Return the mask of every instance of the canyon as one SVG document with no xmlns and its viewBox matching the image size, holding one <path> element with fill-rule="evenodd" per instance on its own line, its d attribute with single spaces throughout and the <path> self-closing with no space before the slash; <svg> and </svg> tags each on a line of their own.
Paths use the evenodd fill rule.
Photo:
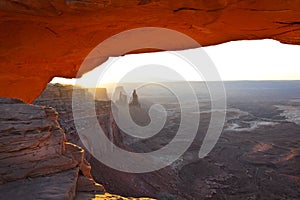
<svg viewBox="0 0 300 200">
<path fill-rule="evenodd" d="M 150 174 L 138 175 L 119 172 L 106 167 L 86 151 L 79 138 L 72 120 L 71 97 L 72 87 L 48 86 L 48 92 L 42 93 L 53 77 L 77 78 L 106 61 L 110 57 L 128 54 L 166 50 L 181 50 L 212 45 L 238 40 L 273 39 L 283 43 L 300 45 L 300 1 L 296 0 L 283 1 L 255 0 L 132 0 L 0 0 L 0 108 L 0 187 L 1 199 L 152 199 L 144 198 L 123 197 L 112 193 L 128 196 L 153 197 L 160 199 L 200 198 L 217 199 L 227 198 L 234 199 L 253 199 L 270 198 L 299 199 L 299 127 L 292 118 L 289 122 L 284 121 L 284 116 L 291 118 L 291 113 L 286 109 L 298 110 L 293 104 L 280 105 L 281 101 L 257 103 L 255 109 L 252 103 L 236 102 L 243 115 L 236 119 L 237 110 L 231 110 L 228 116 L 234 116 L 216 147 L 209 157 L 199 161 L 195 152 L 201 142 L 202 134 L 180 162 L 159 171 Z M 125 46 L 136 45 L 142 41 L 124 41 L 101 49 L 95 61 L 81 68 L 83 61 L 96 46 L 114 35 L 127 30 L 144 27 L 157 27 L 174 30 L 193 38 L 197 43 L 170 39 L 158 31 L 154 37 L 140 37 L 151 44 L 160 43 L 162 50 L 146 46 L 124 53 Z M 155 138 L 157 146 L 152 146 L 146 141 L 142 144 L 136 144 L 125 137 L 115 124 L 110 112 L 110 105 L 102 90 L 98 90 L 101 97 L 96 101 L 99 124 L 108 132 L 115 142 L 125 149 L 153 150 L 168 142 L 159 136 Z M 254 121 L 264 117 L 280 121 L 274 124 L 260 123 Z M 203 113 L 204 121 L 209 119 L 209 113 Z M 285 110 L 282 114 L 273 107 L 278 107 Z M 203 124 L 200 133 L 205 131 L 207 125 Z M 257 131 L 257 135 L 252 135 L 253 126 Z M 275 131 L 270 132 L 269 126 L 273 127 Z M 250 115 L 242 116 L 249 111 Z M 84 95 L 89 94 L 82 90 Z M 177 118 L 172 121 L 176 123 Z"/>
<path fill-rule="evenodd" d="M 289 115 L 299 116 L 292 111 L 299 109 L 299 101 L 296 97 L 295 91 L 299 91 L 298 82 L 276 83 L 272 87 L 259 83 L 242 83 L 240 87 L 237 83 L 227 83 L 227 87 L 229 104 L 225 126 L 222 134 L 217 144 L 211 153 L 203 159 L 198 159 L 198 151 L 202 143 L 203 137 L 207 129 L 210 116 L 209 103 L 202 99 L 202 110 L 197 136 L 188 150 L 178 160 L 167 167 L 150 173 L 136 174 L 121 172 L 106 166 L 86 151 L 85 158 L 91 165 L 91 176 L 99 183 L 103 184 L 108 191 L 126 196 L 149 196 L 159 199 L 224 199 L 250 199 L 279 198 L 296 199 L 300 192 L 298 187 L 299 181 L 299 158 L 300 153 L 299 144 L 299 124 L 290 121 Z M 176 104 L 169 101 L 162 105 L 170 110 L 170 115 L 163 129 L 156 136 L 142 140 L 134 140 L 119 129 L 112 116 L 111 109 L 114 103 L 107 101 L 94 101 L 98 120 L 105 133 L 115 144 L 128 151 L 143 152 L 150 152 L 161 148 L 169 142 L 177 130 L 180 118 Z M 67 140 L 85 149 L 79 137 L 74 122 L 72 111 L 72 94 L 73 86 L 65 86 L 58 84 L 48 84 L 47 89 L 32 103 L 55 108 L 59 114 L 58 120 L 66 135 Z M 131 115 L 136 124 L 142 124 L 148 121 L 147 109 L 145 109 L 145 99 L 137 96 L 140 92 L 134 92 L 132 101 L 126 101 L 132 107 Z M 93 98 L 87 89 L 77 89 L 82 98 Z M 153 94 L 152 100 L 158 96 Z M 288 85 L 288 89 L 281 90 Z M 254 87 L 262 89 L 253 90 Z M 108 96 L 104 91 L 103 96 Z"/>
<path fill-rule="evenodd" d="M 124 196 L 144 196 L 165 198 L 169 197 L 176 198 L 176 195 L 169 194 L 168 191 L 173 191 L 176 184 L 177 180 L 175 175 L 169 167 L 156 172 L 145 174 L 135 174 L 122 172 L 111 168 L 105 165 L 92 156 L 82 143 L 82 137 L 80 138 L 76 129 L 72 108 L 72 93 L 75 89 L 77 94 L 83 99 L 94 99 L 93 94 L 89 92 L 89 89 L 79 88 L 71 86 L 64 86 L 60 84 L 48 84 L 47 88 L 44 91 L 33 103 L 34 104 L 42 106 L 53 107 L 58 113 L 58 121 L 66 134 L 67 140 L 85 149 L 85 158 L 92 165 L 91 172 L 92 176 L 98 183 L 102 183 L 109 192 L 120 194 Z M 111 101 L 101 101 L 95 100 L 96 116 L 100 125 L 109 139 L 116 145 L 122 148 L 131 151 L 135 150 L 125 143 L 127 139 L 125 134 L 121 132 L 114 120 L 111 109 L 112 103 Z M 139 117 L 147 115 L 141 110 L 136 110 L 137 105 L 133 105 L 134 113 L 138 112 Z M 96 91 L 96 97 L 102 99 L 108 95 L 103 91 L 100 97 Z M 164 177 L 166 181 L 162 183 L 158 180 Z M 138 104 L 136 96 L 133 101 Z M 91 117 L 95 114 L 91 113 L 87 116 Z M 123 101 L 120 106 L 125 106 Z M 81 112 L 80 110 L 76 110 L 76 112 Z"/>
</svg>

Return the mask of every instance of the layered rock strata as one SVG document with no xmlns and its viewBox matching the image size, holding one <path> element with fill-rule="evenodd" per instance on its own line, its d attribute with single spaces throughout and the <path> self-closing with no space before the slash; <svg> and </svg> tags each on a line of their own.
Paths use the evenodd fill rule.
<svg viewBox="0 0 300 200">
<path fill-rule="evenodd" d="M 0 115 L 0 187 L 1 199 L 51 199 L 55 200 L 64 199 L 74 199 L 77 194 L 84 195 L 81 199 L 89 199 L 90 194 L 98 195 L 97 199 L 103 199 L 113 195 L 106 193 L 104 187 L 94 181 L 90 172 L 91 168 L 90 164 L 84 159 L 84 150 L 78 146 L 68 142 L 64 132 L 57 121 L 58 113 L 52 108 L 28 104 L 16 99 L 0 98 L 0 106 L 1 110 Z"/>
</svg>

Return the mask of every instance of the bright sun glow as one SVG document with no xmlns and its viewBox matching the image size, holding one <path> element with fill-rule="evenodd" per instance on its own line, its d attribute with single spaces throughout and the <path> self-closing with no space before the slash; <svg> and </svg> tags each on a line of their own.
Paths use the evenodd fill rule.
<svg viewBox="0 0 300 200">
<path fill-rule="evenodd" d="M 203 48 L 214 63 L 218 70 L 223 81 L 234 80 L 300 80 L 300 61 L 299 56 L 300 50 L 300 46 L 283 44 L 273 40 L 256 40 L 252 41 L 236 41 Z M 123 79 L 121 78 L 137 66 L 144 66 L 159 65 L 171 68 L 187 80 L 194 81 L 198 81 L 202 80 L 191 68 L 187 67 L 188 63 L 169 52 L 160 52 L 158 53 L 151 53 L 131 55 L 127 55 L 122 57 L 111 58 L 107 61 L 113 63 L 101 79 L 100 85 L 105 85 L 111 83 L 118 82 Z M 78 84 L 87 87 L 95 87 L 93 80 L 100 75 L 104 68 L 100 66 L 90 72 L 86 73 L 83 77 L 78 80 L 74 79 L 54 78 L 51 83 L 74 84 Z M 131 76 L 125 81 L 132 82 L 153 81 L 153 79 L 157 81 L 176 81 L 176 78 L 172 77 L 167 72 L 157 74 L 150 66 L 149 69 L 144 68 L 145 72 L 145 76 Z"/>
</svg>

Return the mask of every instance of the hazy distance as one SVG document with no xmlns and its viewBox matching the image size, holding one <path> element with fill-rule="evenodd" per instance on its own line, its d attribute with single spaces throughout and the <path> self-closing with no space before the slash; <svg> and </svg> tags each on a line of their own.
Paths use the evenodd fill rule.
<svg viewBox="0 0 300 200">
<path fill-rule="evenodd" d="M 220 76 L 223 81 L 238 80 L 300 80 L 300 60 L 299 58 L 300 46 L 294 45 L 283 44 L 277 41 L 267 39 L 265 40 L 239 41 L 235 41 L 208 47 L 203 47 L 203 49 L 208 55 L 214 64 L 218 71 Z M 160 52 L 156 53 L 149 53 L 130 55 L 119 57 L 110 58 L 107 62 L 111 62 L 109 69 L 101 79 L 101 83 L 130 82 L 146 82 L 153 81 L 164 82 L 182 81 L 182 77 L 189 81 L 200 81 L 204 80 L 188 68 L 189 63 L 170 52 Z M 76 83 L 86 87 L 95 87 L 91 80 L 99 77 L 102 69 L 100 64 L 100 66 L 87 73 L 80 79 L 67 79 L 55 77 L 51 83 L 75 84 Z M 170 74 L 170 70 L 176 72 Z M 192 53 L 193 50 L 186 50 Z"/>
</svg>

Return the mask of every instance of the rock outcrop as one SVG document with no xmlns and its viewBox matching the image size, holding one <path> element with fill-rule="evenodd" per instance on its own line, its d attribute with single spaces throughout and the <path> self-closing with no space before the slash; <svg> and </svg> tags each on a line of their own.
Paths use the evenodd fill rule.
<svg viewBox="0 0 300 200">
<path fill-rule="evenodd" d="M 113 193 L 120 194 L 124 196 L 150 196 L 159 198 L 159 193 L 162 191 L 172 191 L 176 190 L 174 184 L 179 181 L 174 179 L 175 175 L 168 169 L 164 169 L 156 172 L 145 174 L 132 174 L 118 171 L 109 167 L 108 167 L 96 159 L 87 151 L 85 151 L 85 157 L 92 166 L 91 173 L 96 182 L 102 183 L 107 190 Z M 55 108 L 58 113 L 58 120 L 61 126 L 64 130 L 66 134 L 66 138 L 71 142 L 85 149 L 78 135 L 74 122 L 72 108 L 72 98 L 66 96 L 59 98 L 56 97 L 48 98 L 52 93 L 56 94 L 57 92 L 53 89 L 54 85 L 57 90 L 65 91 L 64 87 L 71 88 L 68 86 L 48 84 L 47 89 L 34 102 L 34 104 Z M 115 104 L 110 101 L 95 101 L 94 103 L 99 124 L 106 135 L 114 144 L 129 151 L 133 150 L 127 145 L 131 140 L 126 133 L 122 133 L 113 117 L 111 109 Z M 133 120 L 137 120 L 137 122 L 143 121 L 147 114 L 144 110 L 137 108 L 139 109 L 134 109 Z M 162 184 L 159 180 L 164 177 L 166 181 Z M 125 91 L 124 88 L 120 87 L 117 92 Z M 78 94 L 86 92 L 83 90 L 78 90 Z M 85 196 L 92 196 L 85 194 L 80 194 L 80 197 Z M 123 106 L 128 106 L 127 97 L 126 95 L 126 104 Z M 117 198 L 117 195 L 112 195 L 111 198 Z M 76 110 L 76 112 L 83 112 L 83 110 Z M 96 195 L 96 197 L 101 198 L 101 195 Z M 86 96 L 86 98 L 92 98 L 92 96 Z M 95 116 L 92 112 L 90 116 Z M 86 114 L 87 118 L 88 120 L 88 114 Z"/>
<path fill-rule="evenodd" d="M 76 92 L 76 95 L 82 99 L 83 101 L 87 100 L 90 102 L 94 102 L 93 95 L 89 91 L 89 89 L 82 88 L 78 88 L 71 85 L 51 84 L 50 82 L 47 87 L 42 93 L 33 103 L 41 106 L 54 107 L 59 114 L 58 117 L 58 121 L 65 132 L 67 139 L 71 142 L 79 145 L 83 147 L 78 136 L 74 122 L 73 116 L 72 105 L 72 91 Z M 95 100 L 96 113 L 99 123 L 109 138 L 113 138 L 114 141 L 120 144 L 122 139 L 118 136 L 119 134 L 109 130 L 116 130 L 116 125 L 111 115 L 110 106 L 111 101 L 101 101 Z M 99 96 L 103 99 L 108 98 L 104 87 L 99 90 L 93 91 L 97 93 L 97 91 L 101 92 Z M 84 110 L 77 110 L 77 112 L 84 112 Z M 92 117 L 93 113 L 90 114 Z"/>
<path fill-rule="evenodd" d="M 116 103 L 117 105 L 122 106 L 127 106 L 128 104 L 128 97 L 126 92 L 123 86 L 117 86 L 115 89 L 115 90 L 112 96 L 112 101 Z"/>
<path fill-rule="evenodd" d="M 11 103 L 8 99 L 2 99 L 1 106 L 1 142 L 1 184 L 8 182 L 26 178 L 27 177 L 33 177 L 51 174 L 79 167 L 83 161 L 83 150 L 78 147 L 72 146 L 66 142 L 64 133 L 56 121 L 57 115 L 54 109 L 25 104 L 22 102 Z"/>
<path fill-rule="evenodd" d="M 78 146 L 71 143 L 67 142 L 64 132 L 57 121 L 57 112 L 52 108 L 38 106 L 27 104 L 17 99 L 0 98 L 0 107 L 1 109 L 0 118 L 0 187 L 1 199 L 51 199 L 55 200 L 64 199 L 71 199 L 75 198 L 77 193 L 88 195 L 88 194 L 101 195 L 104 199 L 108 196 L 114 196 L 105 192 L 104 187 L 94 181 L 90 173 L 91 167 L 84 157 L 84 150 Z"/>
<path fill-rule="evenodd" d="M 141 107 L 140 103 L 138 99 L 138 94 L 137 96 L 136 90 L 134 90 L 131 98 L 131 103 L 130 101 L 129 106 L 134 107 Z"/>
<path fill-rule="evenodd" d="M 0 56 L 1 60 L 0 65 L 1 73 L 0 78 L 1 96 L 20 98 L 27 102 L 32 102 L 43 90 L 51 79 L 56 76 L 65 77 L 75 77 L 83 60 L 92 49 L 101 42 L 113 35 L 123 31 L 139 27 L 163 27 L 179 31 L 195 39 L 203 46 L 212 45 L 234 40 L 251 39 L 261 39 L 268 38 L 291 44 L 300 44 L 300 23 L 299 19 L 300 13 L 300 4 L 299 0 L 282 1 L 278 0 L 271 1 L 267 0 L 197 0 L 138 0 L 134 1 L 90 0 L 2 0 L 0 4 Z M 92 64 L 82 71 L 81 74 L 86 72 L 105 61 L 110 56 L 116 56 L 123 55 L 121 45 L 118 44 L 114 47 L 108 47 L 101 52 L 100 57 L 97 63 Z M 193 48 L 194 45 L 178 41 L 172 42 L 167 37 L 164 41 L 167 50 L 175 50 Z M 143 49 L 138 52 L 150 51 Z"/>
</svg>

